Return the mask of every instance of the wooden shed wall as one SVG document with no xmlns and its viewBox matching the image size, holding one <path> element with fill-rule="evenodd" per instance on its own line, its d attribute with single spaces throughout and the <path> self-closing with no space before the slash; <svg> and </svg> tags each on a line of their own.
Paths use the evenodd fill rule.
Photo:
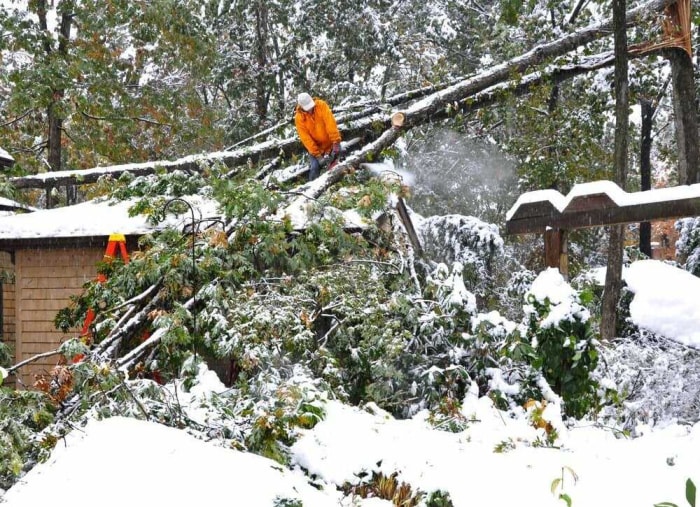
<svg viewBox="0 0 700 507">
<path fill-rule="evenodd" d="M 12 255 L 8 252 L 0 252 L 0 279 L 2 282 L 2 326 L 0 340 L 9 345 L 13 353 L 15 349 L 15 290 L 14 267 L 12 260 Z"/>
<path fill-rule="evenodd" d="M 97 263 L 103 259 L 104 248 L 91 248 L 20 249 L 15 252 L 15 294 L 16 316 L 15 337 L 16 361 L 20 362 L 39 353 L 53 350 L 65 339 L 75 336 L 80 330 L 70 330 L 67 334 L 54 328 L 54 318 L 59 310 L 69 305 L 70 296 L 80 294 L 84 283 L 95 278 L 97 273 Z M 47 372 L 56 364 L 57 355 L 36 362 L 21 369 L 19 379 L 29 388 L 33 383 L 35 374 Z"/>
</svg>

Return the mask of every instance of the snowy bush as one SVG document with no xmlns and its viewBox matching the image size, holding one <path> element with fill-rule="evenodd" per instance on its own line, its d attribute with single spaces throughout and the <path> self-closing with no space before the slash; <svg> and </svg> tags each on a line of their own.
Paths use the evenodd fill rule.
<svg viewBox="0 0 700 507">
<path fill-rule="evenodd" d="M 527 295 L 526 317 L 528 326 L 527 335 L 527 353 L 523 355 L 535 369 L 542 372 L 543 376 L 552 388 L 564 401 L 564 409 L 568 415 L 579 418 L 585 415 L 598 406 L 597 383 L 592 374 L 598 362 L 598 341 L 593 335 L 590 323 L 590 314 L 582 302 L 589 298 L 586 293 L 578 294 L 563 278 L 559 271 L 553 268 L 549 268 L 541 273 L 535 281 Z"/>
<path fill-rule="evenodd" d="M 55 408 L 43 393 L 34 391 L 16 391 L 0 387 L 0 489 L 8 489 L 21 474 L 33 466 L 39 460 L 44 450 L 53 448 L 53 442 L 49 439 L 38 438 L 37 434 L 50 424 L 54 416 Z"/>
<path fill-rule="evenodd" d="M 487 223 L 473 217 L 457 215 L 428 217 L 418 223 L 421 240 L 426 257 L 435 263 L 443 263 L 448 265 L 454 262 L 460 262 L 464 269 L 464 279 L 467 288 L 478 296 L 484 297 L 491 288 L 492 276 L 495 261 L 503 254 L 503 241 L 496 225 Z"/>
<path fill-rule="evenodd" d="M 680 219 L 676 223 L 676 228 L 679 232 L 679 238 L 676 244 L 677 253 L 680 258 L 684 259 L 685 265 L 685 269 L 697 276 L 700 276 L 700 217 Z"/>
<path fill-rule="evenodd" d="M 663 421 L 676 420 L 680 422 L 693 423 L 697 421 L 700 408 L 700 352 L 679 343 L 644 332 L 637 335 L 616 340 L 600 348 L 601 360 L 596 372 L 602 386 L 614 394 L 615 402 L 601 412 L 601 420 L 612 419 L 611 424 L 618 424 L 631 431 Z"/>
</svg>

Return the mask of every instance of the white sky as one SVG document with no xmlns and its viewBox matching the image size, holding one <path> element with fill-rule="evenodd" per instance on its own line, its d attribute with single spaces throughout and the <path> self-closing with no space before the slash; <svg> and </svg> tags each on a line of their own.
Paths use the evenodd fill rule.
<svg viewBox="0 0 700 507">
<path fill-rule="evenodd" d="M 292 447 L 294 471 L 259 456 L 220 447 L 195 439 L 185 432 L 154 423 L 122 418 L 91 422 L 59 443 L 48 462 L 37 466 L 4 495 L 3 507 L 33 507 L 55 503 L 57 493 L 70 500 L 71 507 L 141 505 L 166 505 L 170 507 L 206 505 L 272 506 L 275 496 L 301 499 L 304 506 L 391 506 L 390 502 L 378 499 L 342 498 L 336 486 L 355 479 L 363 471 L 399 472 L 398 479 L 424 491 L 447 490 L 456 506 L 563 506 L 559 488 L 552 492 L 553 481 L 564 476 L 563 491 L 572 498 L 574 507 L 626 506 L 643 507 L 667 500 L 685 506 L 685 482 L 690 477 L 700 486 L 700 423 L 691 427 L 660 420 L 655 427 L 636 427 L 637 438 L 622 437 L 608 428 L 597 428 L 588 420 L 568 429 L 562 426 L 559 405 L 550 402 L 543 414 L 561 433 L 555 448 L 536 447 L 535 443 L 545 432 L 530 425 L 527 412 L 506 413 L 495 409 L 488 398 L 467 394 L 461 413 L 474 421 L 460 434 L 431 429 L 422 412 L 410 420 L 397 420 L 375 408 L 372 413 L 331 401 L 326 405 L 327 417 Z M 624 275 L 635 296 L 631 306 L 632 319 L 639 325 L 690 345 L 700 346 L 700 306 L 694 303 L 700 290 L 700 280 L 686 272 L 655 260 L 635 262 Z M 122 207 L 110 208 L 105 216 L 94 203 L 88 212 L 87 205 L 0 219 L 0 236 L 4 236 L 23 219 L 27 230 L 47 229 L 56 233 L 56 216 L 77 211 L 92 217 L 105 228 L 106 217 L 122 217 L 124 224 L 110 223 L 110 232 L 126 232 L 127 217 Z M 203 371 L 195 393 L 179 396 L 182 404 L 196 406 L 195 398 L 226 389 L 212 372 Z M 542 272 L 535 285 L 539 293 L 565 294 L 566 289 L 551 272 Z M 315 474 L 322 489 L 311 486 L 299 466 Z M 509 441 L 513 448 L 504 453 L 493 452 L 496 445 Z M 658 290 L 671 283 L 673 291 Z M 196 420 L 195 407 L 190 417 Z"/>
</svg>

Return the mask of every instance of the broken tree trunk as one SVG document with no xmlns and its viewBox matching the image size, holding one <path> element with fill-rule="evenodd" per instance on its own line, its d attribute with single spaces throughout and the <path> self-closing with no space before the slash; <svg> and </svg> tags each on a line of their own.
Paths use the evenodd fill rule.
<svg viewBox="0 0 700 507">
<path fill-rule="evenodd" d="M 367 145 L 327 172 L 323 174 L 318 178 L 297 188 L 294 193 L 301 194 L 290 203 L 283 211 L 283 215 L 289 216 L 294 228 L 302 228 L 306 221 L 311 203 L 333 185 L 339 181 L 350 171 L 362 163 L 374 159 L 384 149 L 392 145 L 401 134 L 401 127 L 392 127 L 387 130 L 375 141 Z M 400 120 L 401 125 L 404 120 Z"/>
<path fill-rule="evenodd" d="M 678 163 L 679 183 L 688 185 L 700 182 L 698 178 L 698 165 L 700 161 L 698 114 L 696 103 L 696 94 L 694 74 L 692 59 L 685 50 L 677 48 L 667 49 L 667 54 L 672 68 L 674 119 L 678 150 Z"/>
</svg>

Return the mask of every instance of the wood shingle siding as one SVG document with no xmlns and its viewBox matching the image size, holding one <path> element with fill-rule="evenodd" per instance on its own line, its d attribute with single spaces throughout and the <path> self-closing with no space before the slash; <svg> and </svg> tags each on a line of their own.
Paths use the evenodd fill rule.
<svg viewBox="0 0 700 507">
<path fill-rule="evenodd" d="M 15 253 L 15 274 L 16 278 L 14 300 L 17 321 L 19 325 L 14 336 L 17 363 L 38 354 L 55 349 L 65 340 L 78 334 L 80 329 L 73 329 L 66 333 L 54 328 L 54 320 L 58 310 L 70 305 L 70 297 L 81 293 L 84 284 L 97 276 L 96 266 L 103 258 L 103 248 L 46 248 L 42 249 L 18 249 Z M 26 387 L 30 387 L 34 382 L 34 375 L 48 372 L 56 363 L 56 357 L 49 357 L 26 366 L 20 371 L 19 378 Z"/>
<path fill-rule="evenodd" d="M 14 268 L 12 256 L 9 252 L 4 252 L 0 251 L 0 274 L 2 303 L 1 318 L 1 330 L 0 340 L 9 346 L 13 354 L 13 364 L 17 356 L 14 353 L 16 348 L 15 339 L 15 283 Z M 10 385 L 14 385 L 14 381 L 10 380 Z"/>
</svg>

